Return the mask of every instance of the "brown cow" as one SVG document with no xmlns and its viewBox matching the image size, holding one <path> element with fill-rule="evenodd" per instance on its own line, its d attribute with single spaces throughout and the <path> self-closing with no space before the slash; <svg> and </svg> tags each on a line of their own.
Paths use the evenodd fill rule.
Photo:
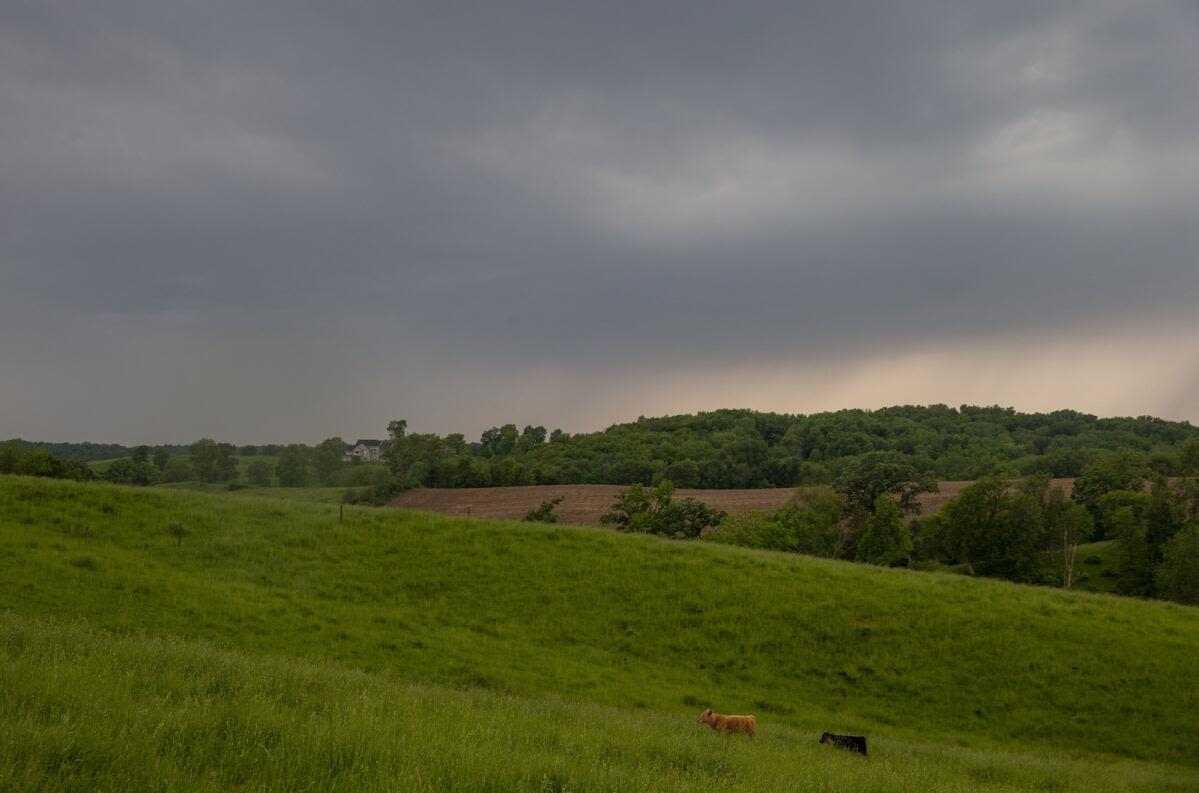
<svg viewBox="0 0 1199 793">
<path fill-rule="evenodd" d="M 752 715 L 723 715 L 715 713 L 709 708 L 702 711 L 697 723 L 706 723 L 719 734 L 744 733 L 753 738 L 756 734 L 756 718 Z"/>
</svg>

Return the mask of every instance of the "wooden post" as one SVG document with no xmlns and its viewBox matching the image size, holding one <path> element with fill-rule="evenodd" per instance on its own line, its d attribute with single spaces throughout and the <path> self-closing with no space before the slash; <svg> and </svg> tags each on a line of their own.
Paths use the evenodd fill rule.
<svg viewBox="0 0 1199 793">
<path fill-rule="evenodd" d="M 344 523 L 344 504 L 339 505 L 339 523 Z"/>
</svg>

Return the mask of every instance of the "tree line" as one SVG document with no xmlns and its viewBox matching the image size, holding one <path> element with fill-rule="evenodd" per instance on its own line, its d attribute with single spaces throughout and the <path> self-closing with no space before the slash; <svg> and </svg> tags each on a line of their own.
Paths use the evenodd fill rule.
<svg viewBox="0 0 1199 793">
<path fill-rule="evenodd" d="M 1199 603 L 1199 439 L 1193 437 L 1179 447 L 1177 476 L 1169 478 L 1153 469 L 1143 454 L 1128 449 L 1098 453 L 1076 480 L 1070 496 L 1044 473 L 1017 479 L 987 476 L 967 487 L 933 516 L 921 517 L 917 495 L 936 489 L 936 484 L 896 453 L 874 452 L 855 460 L 831 486 L 801 486 L 792 502 L 777 511 L 727 517 L 702 537 L 709 541 L 885 565 L 930 569 L 956 566 L 966 573 L 1023 582 L 1072 588 L 1079 576 L 1078 548 L 1081 544 L 1103 540 L 1115 541 L 1117 552 L 1115 591 L 1126 595 L 1163 598 L 1191 604 Z"/>
<path fill-rule="evenodd" d="M 152 455 L 164 451 L 167 455 L 184 456 L 189 454 L 190 444 L 166 444 L 135 446 L 107 443 L 77 442 L 54 442 L 30 441 L 19 438 L 14 438 L 0 443 L 1 447 L 12 443 L 22 451 L 27 452 L 45 450 L 62 460 L 75 459 L 84 462 L 94 462 L 112 460 L 133 456 L 138 449 L 145 449 Z M 236 447 L 236 454 L 243 457 L 260 455 L 267 456 L 275 456 L 284 448 L 284 444 L 269 444 L 259 445 L 249 444 Z"/>
<path fill-rule="evenodd" d="M 1069 410 L 1024 414 L 1007 407 L 894 406 L 877 410 L 845 410 L 807 415 L 728 410 L 654 418 L 613 425 L 602 431 L 574 435 L 536 425 L 505 424 L 487 429 L 473 442 L 461 434 L 409 433 L 406 420 L 389 424 L 386 458 L 393 477 L 385 483 L 373 478 L 375 500 L 410 487 L 483 487 L 538 484 L 641 484 L 651 487 L 667 479 L 680 488 L 748 488 L 832 484 L 859 458 L 878 451 L 896 453 L 932 480 L 972 480 L 990 476 L 1021 478 L 1040 474 L 1075 478 L 1101 453 L 1126 449 L 1140 454 L 1150 471 L 1167 476 L 1179 475 L 1181 444 L 1199 433 L 1193 425 L 1150 417 L 1104 418 Z M 100 444 L 37 444 L 14 440 L 24 451 L 42 447 L 59 457 L 85 460 L 145 454 L 171 463 L 155 470 L 120 467 L 123 478 L 141 481 L 153 473 L 165 481 L 204 480 L 264 484 L 267 469 L 249 462 L 239 476 L 201 462 L 193 446 L 124 447 Z M 298 483 L 341 484 L 334 472 L 336 454 L 303 444 L 245 445 L 218 444 L 232 457 L 264 456 L 279 460 L 268 464 L 271 481 L 289 487 Z M 334 447 L 341 438 L 323 440 Z"/>
<path fill-rule="evenodd" d="M 724 489 L 832 484 L 853 461 L 873 452 L 893 452 L 933 479 L 972 480 L 990 476 L 1017 478 L 1041 474 L 1057 477 L 1077 477 L 1099 453 L 1127 449 L 1140 453 L 1150 470 L 1171 477 L 1179 472 L 1181 444 L 1199 433 L 1191 424 L 1152 418 L 1101 418 L 1077 412 L 1021 413 L 1010 408 L 932 405 L 794 415 L 731 410 L 657 418 L 642 418 L 597 432 L 573 435 L 541 426 L 507 424 L 485 430 L 477 441 L 467 441 L 463 434 L 409 433 L 406 420 L 390 424 L 387 457 L 398 487 L 478 487 L 541 484 L 654 484 L 669 479 L 676 487 Z"/>
<path fill-rule="evenodd" d="M 313 446 L 302 444 L 254 446 L 238 446 L 203 438 L 187 446 L 140 446 L 130 449 L 129 456 L 107 462 L 98 470 L 80 458 L 63 459 L 44 447 L 33 447 L 10 441 L 0 447 L 0 473 L 84 480 L 97 480 L 120 484 L 138 486 L 195 481 L 208 484 L 224 484 L 231 489 L 246 487 L 272 487 L 337 486 L 351 488 L 379 486 L 392 480 L 384 466 L 344 460 L 347 444 L 336 436 Z M 171 449 L 182 450 L 183 454 L 176 454 Z"/>
</svg>

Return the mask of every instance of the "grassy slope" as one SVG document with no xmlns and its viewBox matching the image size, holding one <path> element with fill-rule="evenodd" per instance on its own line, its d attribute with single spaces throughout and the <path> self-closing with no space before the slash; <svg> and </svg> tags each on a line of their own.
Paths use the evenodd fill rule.
<svg viewBox="0 0 1199 793">
<path fill-rule="evenodd" d="M 347 487 L 321 487 L 317 486 L 299 487 L 244 487 L 230 492 L 226 483 L 203 483 L 196 481 L 190 482 L 168 483 L 154 486 L 157 488 L 202 493 L 256 496 L 282 500 L 314 503 L 341 504 Z M 360 488 L 349 488 L 355 490 Z"/>
<path fill-rule="evenodd" d="M 265 462 L 273 468 L 278 460 L 278 456 L 262 455 L 233 455 L 238 465 L 238 471 L 243 473 L 250 464 L 258 461 Z M 118 460 L 132 459 L 128 457 L 122 457 L 103 460 L 92 461 L 88 464 L 97 474 L 101 473 Z M 190 459 L 185 455 L 171 455 L 184 460 Z"/>
<path fill-rule="evenodd" d="M 1034 789 L 1185 789 L 1199 787 L 1193 732 L 1196 695 L 1176 682 L 1193 678 L 1199 663 L 1199 611 L 1177 606 L 852 565 L 575 529 L 503 525 L 353 508 L 339 527 L 335 507 L 275 500 L 0 478 L 0 609 L 12 609 L 4 640 L 14 664 L 10 688 L 32 708 L 7 703 L 0 715 L 16 735 L 47 737 L 42 700 L 90 696 L 110 685 L 131 691 L 111 707 L 129 711 L 134 744 L 170 765 L 177 747 L 153 731 L 186 716 L 178 702 L 146 693 L 179 686 L 154 653 L 183 654 L 205 668 L 247 668 L 247 691 L 202 688 L 198 710 L 224 717 L 196 730 L 200 742 L 216 740 L 204 729 L 250 730 L 254 721 L 236 705 L 255 701 L 282 735 L 308 740 L 314 759 L 350 753 L 334 722 L 307 722 L 308 690 L 325 691 L 343 719 L 375 719 L 385 737 L 419 728 L 393 724 L 360 690 L 391 692 L 398 712 L 432 705 L 438 725 L 508 713 L 530 732 L 519 739 L 497 734 L 480 741 L 479 777 L 456 783 L 474 789 L 495 774 L 494 790 L 516 787 L 510 767 L 537 769 L 614 789 L 621 773 L 652 787 L 687 789 L 729 777 L 757 790 L 797 772 L 817 789 Z M 750 749 L 712 742 L 693 728 L 694 712 L 707 703 L 727 712 L 757 712 L 765 739 Z M 879 763 L 865 771 L 808 745 L 821 729 L 866 732 L 879 750 Z M 438 776 L 440 737 L 426 751 L 368 740 L 361 751 Z M 85 619 L 90 626 L 178 639 L 186 644 L 89 634 L 69 639 L 29 618 Z M 18 670 L 46 667 L 52 655 L 62 676 L 94 681 L 84 687 L 43 685 Z M 11 774 L 47 760 L 22 738 L 12 745 Z M 610 754 L 589 755 L 599 714 L 618 726 L 598 744 Z M 107 707 L 80 701 L 62 707 L 87 724 Z M 123 654 L 151 659 L 127 674 L 112 657 Z M 398 681 L 471 688 L 468 694 L 407 687 Z M 189 527 L 181 548 L 164 530 L 174 520 Z M 680 767 L 636 760 L 662 754 L 688 758 Z M 287 770 L 261 768 L 260 780 L 283 786 Z M 91 730 L 97 761 L 113 749 Z M 552 730 L 536 737 L 549 712 Z M 201 772 L 181 759 L 182 774 Z"/>
<path fill-rule="evenodd" d="M 1077 552 L 1076 563 L 1078 570 L 1078 578 L 1074 586 L 1083 591 L 1114 593 L 1116 582 L 1116 572 L 1118 568 L 1118 542 L 1110 540 L 1098 542 L 1080 545 Z"/>
<path fill-rule="evenodd" d="M 333 665 L 223 651 L 174 639 L 116 637 L 68 624 L 27 619 L 0 612 L 0 790 L 153 791 L 256 789 L 347 791 L 628 791 L 905 791 L 924 793 L 1012 793 L 1029 790 L 1167 793 L 1194 790 L 1197 778 L 1193 769 L 1077 754 L 1001 751 L 875 739 L 869 760 L 818 745 L 808 731 L 774 723 L 754 741 L 724 739 L 676 714 L 404 683 L 389 675 L 364 673 Z"/>
</svg>

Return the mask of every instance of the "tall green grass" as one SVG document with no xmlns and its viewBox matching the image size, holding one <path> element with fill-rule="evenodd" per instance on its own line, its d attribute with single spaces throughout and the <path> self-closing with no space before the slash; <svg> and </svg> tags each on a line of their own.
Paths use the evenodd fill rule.
<svg viewBox="0 0 1199 793">
<path fill-rule="evenodd" d="M 542 769 L 550 789 L 694 789 L 732 780 L 746 790 L 771 790 L 793 775 L 813 790 L 1045 790 L 1196 789 L 1195 676 L 1199 669 L 1199 610 L 1174 605 L 841 563 L 584 529 L 491 523 L 353 507 L 340 525 L 337 507 L 241 495 L 232 496 L 0 477 L 0 608 L 13 612 L 3 638 L 11 669 L 48 667 L 43 654 L 58 655 L 65 683 L 44 686 L 15 672 L 11 682 L 27 706 L 3 711 L 4 724 L 35 743 L 50 727 L 24 717 L 58 696 L 71 698 L 72 719 L 97 747 L 109 746 L 103 708 L 145 714 L 145 728 L 182 719 L 185 687 L 164 660 L 127 668 L 119 657 L 177 653 L 243 672 L 248 689 L 214 694 L 198 712 L 223 712 L 231 730 L 256 723 L 249 703 L 264 697 L 261 716 L 303 747 L 314 774 L 342 751 L 352 779 L 377 745 L 383 767 L 428 775 L 426 789 L 541 789 L 519 769 Z M 510 744 L 505 732 L 479 744 L 478 776 L 447 777 L 439 753 L 458 756 L 433 735 L 401 751 L 347 730 L 358 721 L 392 739 L 453 729 L 458 720 L 491 720 L 502 716 L 555 737 Z M 691 729 L 698 710 L 709 705 L 722 712 L 756 712 L 763 739 L 748 747 Z M 860 767 L 814 743 L 821 730 L 866 733 L 881 753 Z M 309 691 L 324 692 L 355 715 L 323 727 L 322 738 L 303 738 Z M 656 770 L 638 757 L 660 751 L 724 759 L 735 772 Z M 396 713 L 427 712 L 433 728 L 367 709 L 354 692 L 378 688 L 396 699 Z M 205 764 L 223 763 L 215 743 L 203 762 L 170 771 L 213 786 L 234 785 Z M 294 778 L 264 766 L 245 772 L 248 787 L 295 787 Z M 37 752 L 11 741 L 0 752 L 19 780 Z M 156 757 L 179 750 L 141 732 L 130 744 Z M 134 692 L 114 703 L 87 704 L 113 682 Z M 380 775 L 366 789 L 421 789 L 421 783 L 392 786 Z M 203 740 L 218 741 L 220 721 L 195 728 Z M 356 789 L 330 776 L 312 789 Z M 50 775 L 65 790 L 71 777 L 59 768 Z M 184 523 L 182 544 L 166 529 Z M 103 748 L 82 766 L 102 764 Z M 74 646 L 97 648 L 74 657 Z"/>
<path fill-rule="evenodd" d="M 1153 793 L 1194 790 L 1199 781 L 1196 770 L 1123 760 L 972 749 L 884 739 L 874 741 L 869 760 L 818 744 L 809 732 L 776 725 L 755 740 L 721 738 L 695 722 L 693 714 L 636 711 L 589 704 L 402 683 L 387 675 L 357 672 L 332 665 L 233 653 L 175 639 L 119 638 L 72 625 L 0 615 L 0 789 L 7 791 L 176 791 L 184 790 L 455 791 L 713 791 L 894 791 L 998 793 L 1035 790 L 1138 791 Z"/>
</svg>

